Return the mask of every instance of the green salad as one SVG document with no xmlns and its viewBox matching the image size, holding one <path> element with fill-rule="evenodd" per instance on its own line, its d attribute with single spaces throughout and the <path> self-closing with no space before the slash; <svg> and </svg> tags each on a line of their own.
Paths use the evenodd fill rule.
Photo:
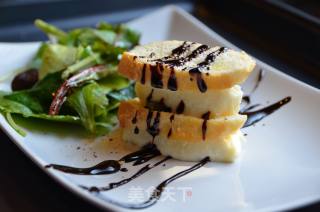
<svg viewBox="0 0 320 212">
<path fill-rule="evenodd" d="M 123 52 L 132 48 L 139 43 L 140 35 L 136 32 L 123 25 L 111 25 L 107 23 L 99 23 L 96 28 L 79 28 L 66 32 L 41 20 L 36 20 L 35 25 L 41 30 L 48 35 L 49 41 L 41 44 L 36 54 L 30 63 L 26 65 L 23 72 L 18 74 L 13 80 L 11 86 L 13 91 L 11 93 L 0 91 L 0 112 L 5 115 L 10 125 L 21 135 L 25 135 L 25 133 L 14 121 L 12 114 L 18 114 L 28 118 L 35 118 L 58 122 L 74 123 L 82 126 L 89 132 L 95 135 L 107 134 L 117 123 L 117 111 L 120 101 L 132 98 L 135 96 L 132 82 L 117 74 L 117 65 Z"/>
</svg>

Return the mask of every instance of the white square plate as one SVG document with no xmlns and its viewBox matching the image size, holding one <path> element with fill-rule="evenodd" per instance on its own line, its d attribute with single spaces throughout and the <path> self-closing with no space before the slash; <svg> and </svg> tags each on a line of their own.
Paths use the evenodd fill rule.
<svg viewBox="0 0 320 212">
<path fill-rule="evenodd" d="M 243 86 L 244 91 L 250 91 L 257 76 L 258 69 L 263 69 L 266 73 L 263 80 L 253 96 L 253 102 L 267 105 L 277 101 L 287 96 L 291 96 L 293 100 L 278 111 L 252 127 L 242 130 L 248 134 L 243 154 L 235 163 L 231 164 L 210 163 L 170 184 L 168 189 L 163 195 L 158 203 L 145 210 L 160 211 L 241 211 L 256 210 L 269 211 L 289 209 L 311 203 L 320 200 L 320 141 L 318 137 L 320 116 L 319 110 L 320 100 L 320 94 L 319 90 L 294 79 L 267 65 L 257 59 L 257 66 L 254 72 Z M 43 168 L 50 163 L 54 163 L 80 167 L 90 166 L 106 159 L 116 159 L 125 154 L 125 150 L 106 151 L 107 138 L 94 141 L 83 137 L 77 128 L 65 129 L 56 124 L 44 126 L 36 122 L 36 127 L 27 127 L 27 137 L 21 137 L 8 125 L 4 117 L 0 116 L 1 127 L 22 150 L 37 164 L 52 177 L 70 190 L 88 200 L 102 207 L 117 210 L 128 210 L 98 199 L 92 194 L 80 188 L 78 184 L 102 186 L 114 181 L 130 176 L 143 166 L 128 166 L 129 171 L 112 175 L 84 176 L 66 174 L 55 170 Z M 168 6 L 153 13 L 133 21 L 128 24 L 142 33 L 142 43 L 160 40 L 174 39 L 195 41 L 210 45 L 220 45 L 233 48 L 237 48 L 209 29 L 193 17 L 180 9 L 172 6 Z M 193 165 L 194 163 L 170 160 L 163 166 L 159 166 L 127 184 L 116 189 L 102 193 L 108 198 L 122 202 L 127 202 L 131 199 L 139 202 L 149 198 L 145 192 L 150 187 L 155 186 L 168 177 Z M 17 68 L 21 67 L 34 55 L 39 43 L 0 43 L 0 76 L 8 75 Z M 0 90 L 9 89 L 11 78 L 0 84 Z M 149 163 L 153 163 L 161 159 L 156 158 Z"/>
</svg>

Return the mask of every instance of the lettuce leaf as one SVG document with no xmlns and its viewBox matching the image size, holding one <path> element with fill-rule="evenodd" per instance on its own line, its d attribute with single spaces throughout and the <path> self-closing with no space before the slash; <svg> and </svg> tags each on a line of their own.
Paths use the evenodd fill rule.
<svg viewBox="0 0 320 212">
<path fill-rule="evenodd" d="M 73 94 L 69 96 L 67 101 L 70 106 L 75 109 L 79 116 L 84 126 L 88 130 L 92 133 L 96 133 L 96 120 L 101 122 L 106 121 L 108 112 L 106 108 L 109 102 L 105 94 L 98 84 L 93 82 L 80 88 L 75 90 Z M 110 127 L 108 123 L 106 131 L 108 131 Z"/>
<path fill-rule="evenodd" d="M 61 73 L 57 72 L 57 73 L 50 74 L 46 76 L 43 80 L 39 81 L 33 88 L 26 90 L 13 92 L 10 94 L 4 95 L 3 98 L 6 99 L 14 101 L 26 106 L 34 113 L 47 113 L 52 100 L 52 95 L 59 87 L 62 83 L 61 77 Z"/>
<path fill-rule="evenodd" d="M 40 79 L 44 78 L 47 74 L 57 72 L 65 69 L 76 62 L 77 58 L 77 48 L 56 44 L 46 44 L 46 47 L 44 47 L 42 55 L 42 63 L 39 71 L 39 75 Z"/>
<path fill-rule="evenodd" d="M 11 114 L 18 114 L 26 118 L 35 118 L 58 122 L 64 122 L 68 123 L 81 124 L 80 119 L 79 117 L 75 116 L 67 115 L 63 115 L 51 116 L 46 114 L 40 113 L 35 113 L 27 106 L 18 102 L 4 98 L 4 96 L 2 92 L 0 95 L 0 112 L 4 114 L 8 122 L 11 126 L 11 127 L 17 131 L 20 135 L 25 136 L 26 134 L 15 122 Z"/>
</svg>

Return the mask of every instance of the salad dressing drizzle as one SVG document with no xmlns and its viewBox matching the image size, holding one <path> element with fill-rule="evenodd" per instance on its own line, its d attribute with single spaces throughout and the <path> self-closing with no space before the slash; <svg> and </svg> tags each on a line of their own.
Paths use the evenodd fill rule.
<svg viewBox="0 0 320 212">
<path fill-rule="evenodd" d="M 202 129 L 202 139 L 205 140 L 206 136 L 207 126 L 207 122 L 210 116 L 210 111 L 206 112 L 206 113 L 202 115 L 202 119 L 205 119 L 203 120 Z"/>
<path fill-rule="evenodd" d="M 167 135 L 168 139 L 172 134 L 172 123 L 174 119 L 174 118 L 175 117 L 173 113 L 170 117 L 170 121 L 171 125 Z"/>
<path fill-rule="evenodd" d="M 183 100 L 181 100 L 178 105 L 176 109 L 176 114 L 182 114 L 183 113 L 185 108 L 185 104 Z"/>
<path fill-rule="evenodd" d="M 159 126 L 160 122 L 160 112 L 158 111 L 157 110 L 156 115 L 153 121 L 153 124 L 151 124 L 153 113 L 153 111 L 151 110 L 149 110 L 147 116 L 146 122 L 147 126 L 147 131 L 152 137 L 152 141 L 151 143 L 155 142 L 154 141 L 155 136 L 157 136 L 160 132 Z"/>
<path fill-rule="evenodd" d="M 283 106 L 290 102 L 292 98 L 289 96 L 273 104 L 263 108 L 259 109 L 255 111 L 251 111 L 247 110 L 240 112 L 240 114 L 247 115 L 247 120 L 242 128 L 245 128 L 251 126 L 260 121 L 264 118 L 281 108 Z"/>
<path fill-rule="evenodd" d="M 206 164 L 210 161 L 210 157 L 206 157 L 191 167 L 182 171 L 179 172 L 163 181 L 153 190 L 149 199 L 144 202 L 135 204 L 133 203 L 124 203 L 112 200 L 100 194 L 99 189 L 94 189 L 90 190 L 99 198 L 107 202 L 124 208 L 135 209 L 142 209 L 147 208 L 157 203 L 158 200 L 160 199 L 163 192 L 166 186 L 170 184 L 172 182 L 196 170 L 200 168 Z"/>
<path fill-rule="evenodd" d="M 144 64 L 141 72 L 141 81 L 140 79 L 141 84 L 145 84 L 145 80 L 146 70 L 146 64 Z"/>
<path fill-rule="evenodd" d="M 187 62 L 195 58 L 199 55 L 203 53 L 205 51 L 209 49 L 209 46 L 205 45 L 201 45 L 191 52 L 190 55 L 176 59 L 169 59 L 167 60 L 159 59 L 156 61 L 161 62 L 170 66 L 175 67 L 184 65 Z"/>
<path fill-rule="evenodd" d="M 177 80 L 175 75 L 175 71 L 172 69 L 171 69 L 169 78 L 167 84 L 167 88 L 172 91 L 177 91 L 178 86 L 177 85 Z"/>
<path fill-rule="evenodd" d="M 148 164 L 143 167 L 130 177 L 116 182 L 109 183 L 108 186 L 102 187 L 97 187 L 93 186 L 89 187 L 81 186 L 83 188 L 91 192 L 98 192 L 111 190 L 118 187 L 128 183 L 133 180 L 142 175 L 148 171 L 154 168 L 168 160 L 172 158 L 168 156 L 163 159 L 159 161 L 152 165 Z"/>
<path fill-rule="evenodd" d="M 160 153 L 157 149 L 154 144 L 148 144 L 139 150 L 135 152 L 129 154 L 123 157 L 119 160 L 106 160 L 99 163 L 91 167 L 83 168 L 74 167 L 55 164 L 50 164 L 45 166 L 45 168 L 51 168 L 67 173 L 81 175 L 94 175 L 111 174 L 116 173 L 120 170 L 123 163 L 127 163 L 134 162 L 133 166 L 142 164 L 150 160 L 151 159 L 160 155 Z"/>
<path fill-rule="evenodd" d="M 163 88 L 162 76 L 163 68 L 162 64 L 158 63 L 155 65 L 148 66 L 150 67 L 151 77 L 151 85 L 156 88 Z"/>
</svg>

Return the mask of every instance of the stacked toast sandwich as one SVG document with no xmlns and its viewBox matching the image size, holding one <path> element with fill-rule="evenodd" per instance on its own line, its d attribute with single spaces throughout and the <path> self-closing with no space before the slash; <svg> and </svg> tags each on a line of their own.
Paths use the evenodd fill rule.
<svg viewBox="0 0 320 212">
<path fill-rule="evenodd" d="M 211 161 L 232 162 L 240 152 L 241 148 L 242 135 L 240 129 L 246 121 L 246 116 L 238 114 L 243 94 L 239 84 L 245 81 L 255 65 L 254 60 L 244 52 L 235 51 L 224 47 L 211 47 L 197 43 L 185 41 L 164 41 L 136 47 L 132 50 L 123 54 L 119 66 L 119 72 L 128 78 L 136 81 L 135 88 L 137 98 L 130 100 L 121 103 L 118 114 L 120 125 L 123 131 L 123 140 L 142 146 L 151 142 L 155 144 L 163 155 L 168 155 L 177 159 L 189 161 L 198 161 L 209 155 Z"/>
</svg>

